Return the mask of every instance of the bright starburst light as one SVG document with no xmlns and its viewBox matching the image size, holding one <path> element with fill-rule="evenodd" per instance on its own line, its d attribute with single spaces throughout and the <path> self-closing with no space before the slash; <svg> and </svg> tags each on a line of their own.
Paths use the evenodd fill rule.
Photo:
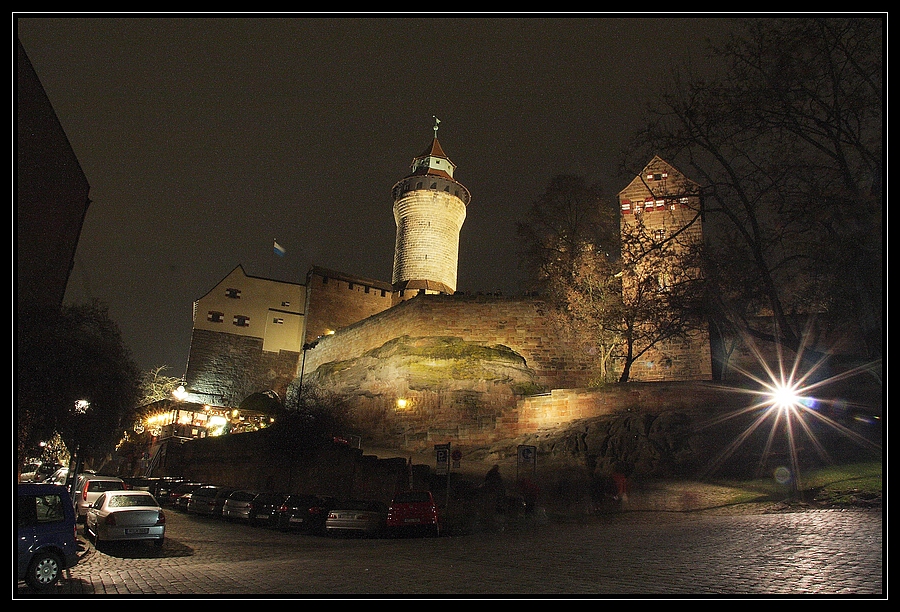
<svg viewBox="0 0 900 612">
<path fill-rule="evenodd" d="M 750 338 L 747 342 L 764 374 L 757 376 L 741 368 L 734 369 L 758 385 L 759 389 L 733 388 L 735 392 L 749 393 L 759 400 L 750 405 L 710 422 L 707 427 L 743 415 L 755 415 L 751 422 L 726 448 L 715 460 L 708 470 L 713 472 L 757 431 L 764 432 L 763 426 L 768 424 L 769 429 L 766 435 L 758 470 L 766 468 L 778 445 L 786 449 L 790 464 L 776 466 L 771 475 L 781 484 L 790 484 L 794 491 L 802 491 L 800 479 L 800 457 L 801 441 L 806 440 L 820 458 L 831 464 L 831 458 L 814 430 L 814 425 L 824 425 L 826 429 L 837 433 L 862 447 L 880 451 L 881 446 L 839 422 L 843 415 L 861 411 L 872 414 L 872 406 L 850 405 L 844 399 L 828 397 L 825 388 L 839 381 L 863 374 L 875 374 L 881 368 L 881 360 L 816 380 L 827 359 L 827 354 L 803 372 L 804 346 L 797 354 L 791 366 L 787 368 L 781 346 L 777 345 L 777 365 L 773 369 Z"/>
</svg>

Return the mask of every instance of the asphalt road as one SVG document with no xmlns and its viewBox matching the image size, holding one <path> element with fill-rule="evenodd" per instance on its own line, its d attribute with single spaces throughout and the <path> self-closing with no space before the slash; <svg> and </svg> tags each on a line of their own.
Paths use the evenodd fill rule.
<svg viewBox="0 0 900 612">
<path fill-rule="evenodd" d="M 883 514 L 881 510 L 826 510 L 730 515 L 686 513 L 631 513 L 588 517 L 567 522 L 536 520 L 466 535 L 435 538 L 343 538 L 287 533 L 167 511 L 167 541 L 161 550 L 147 543 L 119 545 L 98 552 L 85 540 L 81 561 L 47 598 L 79 598 L 92 595 L 126 595 L 139 598 L 385 598 L 546 598 L 663 597 L 674 598 L 757 597 L 798 598 L 825 595 L 885 599 L 883 555 Z M 17 583 L 13 598 L 36 597 L 21 583 Z"/>
</svg>

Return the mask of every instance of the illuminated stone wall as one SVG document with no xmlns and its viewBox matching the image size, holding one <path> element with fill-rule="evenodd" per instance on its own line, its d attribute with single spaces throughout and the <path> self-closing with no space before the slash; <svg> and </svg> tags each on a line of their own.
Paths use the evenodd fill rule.
<svg viewBox="0 0 900 612">
<path fill-rule="evenodd" d="M 190 401 L 218 406 L 236 407 L 248 396 L 256 392 L 273 390 L 283 399 L 288 385 L 297 376 L 300 353 L 293 351 L 263 351 L 263 339 L 200 329 L 194 329 L 192 333 L 190 357 L 186 371 L 185 379 Z"/>
<path fill-rule="evenodd" d="M 306 284 L 308 299 L 306 307 L 306 327 L 305 342 L 310 343 L 320 337 L 381 312 L 390 307 L 392 302 L 391 287 L 389 283 L 354 276 L 314 266 L 307 275 Z"/>
<path fill-rule="evenodd" d="M 555 327 L 546 316 L 547 305 L 539 299 L 474 295 L 420 295 L 397 306 L 321 339 L 316 348 L 307 352 L 305 371 L 311 373 L 320 365 L 330 362 L 348 360 L 376 348 L 397 337 L 454 336 L 470 342 L 507 346 L 525 359 L 525 365 L 533 371 L 537 382 L 548 388 L 583 387 L 598 373 L 595 347 L 586 339 L 568 339 L 563 331 Z"/>
</svg>

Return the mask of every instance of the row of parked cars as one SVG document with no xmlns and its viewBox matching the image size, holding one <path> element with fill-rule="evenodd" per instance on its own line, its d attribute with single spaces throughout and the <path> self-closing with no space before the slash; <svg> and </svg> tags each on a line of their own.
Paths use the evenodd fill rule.
<svg viewBox="0 0 900 612">
<path fill-rule="evenodd" d="M 24 580 L 31 588 L 41 591 L 54 587 L 64 571 L 78 563 L 77 524 L 83 521 L 86 535 L 97 549 L 111 541 L 148 541 L 162 547 L 166 536 L 165 506 L 190 513 L 284 530 L 295 529 L 311 533 L 354 533 L 370 535 L 395 534 L 410 532 L 440 535 L 442 527 L 437 505 L 430 491 L 401 491 L 396 494 L 389 505 L 380 501 L 359 499 L 340 500 L 327 496 L 277 493 L 232 488 L 172 478 L 128 478 L 82 473 L 75 476 L 71 490 L 65 485 L 67 478 L 17 484 L 17 580 Z"/>
<path fill-rule="evenodd" d="M 334 497 L 309 494 L 289 494 L 233 488 L 194 482 L 184 482 L 174 487 L 163 502 L 178 510 L 193 514 L 212 516 L 231 522 L 238 522 L 284 530 L 294 529 L 312 533 L 355 533 L 368 535 L 397 534 L 407 532 L 422 532 L 440 536 L 442 525 L 435 501 L 430 491 L 404 491 L 397 494 L 389 505 L 377 500 L 355 499 L 340 500 Z"/>
</svg>

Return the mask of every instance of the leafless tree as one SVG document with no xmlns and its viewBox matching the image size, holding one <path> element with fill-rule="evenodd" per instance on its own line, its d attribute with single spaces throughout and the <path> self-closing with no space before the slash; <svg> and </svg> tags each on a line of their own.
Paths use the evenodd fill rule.
<svg viewBox="0 0 900 612">
<path fill-rule="evenodd" d="M 722 73 L 707 79 L 673 77 L 672 86 L 650 110 L 650 123 L 637 136 L 626 167 L 633 171 L 651 153 L 664 156 L 704 185 L 708 263 L 706 277 L 716 288 L 711 309 L 725 319 L 720 325 L 799 352 L 812 341 L 806 336 L 810 317 L 815 317 L 819 331 L 830 334 L 850 330 L 864 343 L 867 358 L 880 357 L 882 351 L 883 249 L 882 223 L 883 125 L 883 17 L 768 18 L 740 20 L 731 38 L 710 52 L 722 61 Z"/>
</svg>

